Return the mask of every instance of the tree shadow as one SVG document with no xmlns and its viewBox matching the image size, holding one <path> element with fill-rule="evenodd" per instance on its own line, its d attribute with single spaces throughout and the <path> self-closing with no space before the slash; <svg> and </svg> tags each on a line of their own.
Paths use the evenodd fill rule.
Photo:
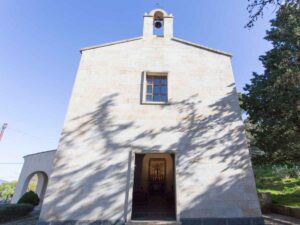
<svg viewBox="0 0 300 225">
<path fill-rule="evenodd" d="M 62 134 L 52 173 L 43 206 L 40 221 L 91 220 L 108 220 L 122 223 L 126 220 L 130 171 L 130 154 L 131 150 L 156 151 L 172 151 L 176 152 L 177 193 L 178 209 L 181 218 L 204 217 L 259 217 L 260 213 L 252 170 L 235 90 L 233 84 L 228 88 L 232 90 L 225 96 L 209 104 L 200 100 L 200 95 L 194 95 L 179 101 L 170 101 L 169 105 L 142 106 L 144 111 L 136 115 L 132 112 L 118 110 L 120 96 L 117 92 L 101 98 L 93 110 L 80 108 L 80 112 L 89 111 L 79 116 L 69 116 Z M 161 119 L 148 115 L 153 108 L 160 115 Z"/>
</svg>

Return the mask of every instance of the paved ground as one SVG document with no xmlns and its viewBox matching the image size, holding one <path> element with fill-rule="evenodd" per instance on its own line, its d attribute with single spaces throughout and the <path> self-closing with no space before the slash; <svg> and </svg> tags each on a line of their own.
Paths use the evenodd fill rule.
<svg viewBox="0 0 300 225">
<path fill-rule="evenodd" d="M 263 215 L 266 225 L 300 225 L 300 219 L 296 219 L 291 217 L 288 217 L 277 214 L 266 214 L 264 215 Z"/>
<path fill-rule="evenodd" d="M 25 217 L 20 218 L 16 220 L 4 223 L 0 223 L 2 225 L 36 225 L 36 224 L 38 220 L 39 215 L 39 211 L 35 211 L 33 212 L 29 215 Z"/>
<path fill-rule="evenodd" d="M 276 214 L 270 214 L 266 215 L 263 215 L 265 222 L 266 225 L 300 225 L 300 219 L 297 219 L 289 217 L 283 216 Z M 40 212 L 33 212 L 32 214 L 26 217 L 13 221 L 5 223 L 0 223 L 2 225 L 36 225 L 38 219 L 39 213 Z"/>
</svg>

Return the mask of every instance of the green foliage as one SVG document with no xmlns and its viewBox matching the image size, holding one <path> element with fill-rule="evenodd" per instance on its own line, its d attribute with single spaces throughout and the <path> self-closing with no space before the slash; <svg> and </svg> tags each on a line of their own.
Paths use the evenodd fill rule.
<svg viewBox="0 0 300 225">
<path fill-rule="evenodd" d="M 38 179 L 38 177 L 36 173 L 30 180 L 28 184 L 27 191 L 31 191 L 35 192 L 37 187 Z"/>
<path fill-rule="evenodd" d="M 295 207 L 300 207 L 300 181 L 299 166 L 293 165 L 269 165 L 267 166 L 254 166 L 254 171 L 256 182 L 258 192 L 267 192 L 271 193 L 273 203 L 279 205 L 283 205 Z"/>
<path fill-rule="evenodd" d="M 250 28 L 254 26 L 255 21 L 260 17 L 262 17 L 264 12 L 264 8 L 269 5 L 274 5 L 275 7 L 279 7 L 284 4 L 287 4 L 293 6 L 299 6 L 299 0 L 248 0 L 249 5 L 248 5 L 247 9 L 249 14 L 249 22 L 244 26 Z"/>
<path fill-rule="evenodd" d="M 40 200 L 39 199 L 38 195 L 34 192 L 32 191 L 28 191 L 30 192 L 27 192 L 19 199 L 18 204 L 30 204 L 34 206 L 37 206 L 38 205 Z"/>
<path fill-rule="evenodd" d="M 253 138 L 251 145 L 256 147 L 265 153 L 259 157 L 262 162 L 300 162 L 300 8 L 289 5 L 284 5 L 278 10 L 276 19 L 271 21 L 271 30 L 267 31 L 267 35 L 265 39 L 272 42 L 273 48 L 264 55 L 260 57 L 260 61 L 264 64 L 265 70 L 263 74 L 253 73 L 254 77 L 251 80 L 251 84 L 247 84 L 244 89 L 247 92 L 241 96 L 241 106 L 248 114 L 248 122 L 252 125 L 247 128 Z"/>
<path fill-rule="evenodd" d="M 33 205 L 29 204 L 2 204 L 4 205 L 0 205 L 0 222 L 3 222 L 11 220 L 19 217 L 24 216 L 28 214 L 32 211 L 33 211 Z"/>
<path fill-rule="evenodd" d="M 300 166 L 294 165 L 276 165 L 271 167 L 272 175 L 281 178 L 288 178 L 286 179 L 293 178 L 300 178 Z"/>
<path fill-rule="evenodd" d="M 18 182 L 14 181 L 11 181 L 13 182 L 5 182 L 1 184 L 0 185 L 0 199 L 2 199 L 6 200 L 11 199 L 14 193 L 16 187 L 16 183 Z"/>
</svg>

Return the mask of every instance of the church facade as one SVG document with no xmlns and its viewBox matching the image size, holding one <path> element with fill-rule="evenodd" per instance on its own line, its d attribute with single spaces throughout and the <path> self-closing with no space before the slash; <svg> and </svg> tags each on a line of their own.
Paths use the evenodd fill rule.
<svg viewBox="0 0 300 225">
<path fill-rule="evenodd" d="M 53 166 L 41 208 L 39 224 L 182 224 L 227 224 L 263 224 L 248 150 L 232 71 L 230 54 L 173 37 L 173 16 L 162 9 L 156 9 L 144 15 L 144 23 L 143 36 L 136 38 L 80 49 L 82 54 L 59 145 L 54 155 Z M 19 183 L 19 195 L 24 190 Z"/>
</svg>

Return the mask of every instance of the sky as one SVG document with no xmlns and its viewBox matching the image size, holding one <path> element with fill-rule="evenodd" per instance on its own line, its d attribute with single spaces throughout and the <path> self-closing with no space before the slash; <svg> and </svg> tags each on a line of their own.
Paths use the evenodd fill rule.
<svg viewBox="0 0 300 225">
<path fill-rule="evenodd" d="M 143 16 L 145 12 L 149 12 L 158 5 L 174 16 L 174 36 L 183 39 L 233 54 L 232 60 L 235 79 L 238 91 L 242 91 L 244 85 L 249 82 L 253 72 L 263 72 L 262 66 L 257 58 L 272 47 L 268 42 L 263 39 L 265 32 L 269 27 L 269 20 L 275 16 L 274 9 L 267 9 L 263 18 L 256 22 L 254 28 L 250 29 L 243 28 L 248 20 L 248 14 L 246 10 L 248 0 L 111 0 L 107 1 L 99 0 L 84 1 L 80 0 L 42 0 L 0 0 L 0 127 L 4 122 L 9 124 L 0 143 L 0 179 L 8 181 L 17 180 L 21 170 L 24 155 L 53 149 L 57 147 L 80 58 L 79 48 L 135 37 L 142 36 Z"/>
</svg>

